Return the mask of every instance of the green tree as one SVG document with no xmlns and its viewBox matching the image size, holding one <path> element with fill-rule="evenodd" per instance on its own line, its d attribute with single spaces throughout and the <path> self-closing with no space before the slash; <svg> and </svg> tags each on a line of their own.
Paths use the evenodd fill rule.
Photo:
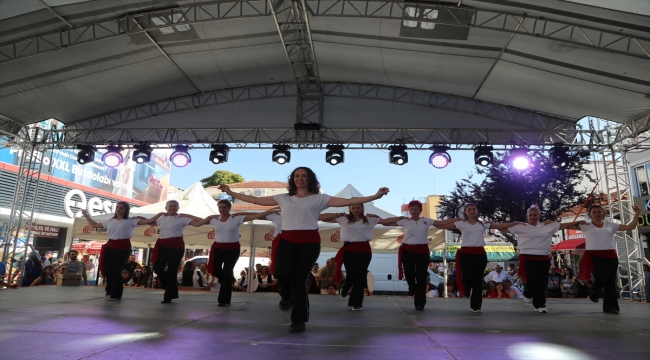
<svg viewBox="0 0 650 360">
<path fill-rule="evenodd" d="M 563 167 L 553 166 L 545 153 L 540 151 L 530 152 L 533 159 L 533 166 L 522 172 L 512 169 L 509 165 L 512 159 L 509 154 L 495 154 L 493 164 L 487 167 L 476 166 L 475 173 L 483 176 L 481 181 L 473 182 L 471 173 L 468 178 L 457 182 L 451 193 L 441 204 L 441 210 L 446 217 L 455 217 L 460 215 L 459 211 L 463 205 L 469 202 L 477 204 L 480 216 L 488 220 L 497 222 L 526 221 L 526 212 L 529 207 L 534 204 L 540 208 L 543 220 L 559 220 L 561 213 L 584 202 L 590 190 L 579 189 L 575 188 L 585 177 L 594 182 L 585 166 L 588 162 L 589 152 L 577 152 L 569 153 L 570 160 L 567 166 Z M 506 235 L 508 241 L 515 242 L 514 237 Z"/>
<path fill-rule="evenodd" d="M 211 176 L 201 179 L 200 181 L 204 187 L 216 186 L 221 185 L 236 183 L 244 182 L 245 181 L 242 175 L 238 174 L 225 170 L 216 170 Z"/>
</svg>

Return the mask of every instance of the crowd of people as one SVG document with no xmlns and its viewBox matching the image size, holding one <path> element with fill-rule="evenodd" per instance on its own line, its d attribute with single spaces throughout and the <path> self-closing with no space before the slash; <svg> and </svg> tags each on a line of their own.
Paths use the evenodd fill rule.
<svg viewBox="0 0 650 360">
<path fill-rule="evenodd" d="M 109 240 L 103 248 L 100 258 L 100 271 L 105 277 L 107 300 L 115 301 L 121 300 L 125 278 L 137 276 L 124 267 L 131 250 L 131 238 L 134 228 L 141 225 L 159 225 L 160 233 L 151 257 L 158 284 L 165 290 L 162 303 L 168 303 L 179 297 L 178 286 L 206 287 L 210 284 L 220 284 L 217 306 L 229 306 L 233 290 L 255 283 L 259 291 L 272 291 L 276 286 L 280 297 L 279 306 L 280 310 L 291 310 L 290 333 L 305 331 L 309 316 L 308 293 L 317 288 L 321 294 L 339 294 L 349 298 L 348 305 L 355 312 L 362 309 L 372 251 L 370 245 L 372 229 L 378 225 L 402 227 L 404 235 L 398 250 L 398 279 L 405 279 L 416 310 L 423 311 L 427 298 L 438 292 L 427 278 L 429 263 L 428 231 L 431 227 L 460 231 L 462 240 L 456 255 L 453 280 L 447 286 L 453 296 L 470 298 L 470 310 L 475 313 L 481 312 L 483 297 L 506 298 L 522 296 L 539 313 L 546 313 L 546 298 L 551 296 L 568 297 L 580 291 L 570 270 L 557 274 L 557 267 L 552 266 L 550 249 L 553 234 L 564 229 L 582 230 L 585 235 L 586 246 L 577 279 L 588 284 L 593 275 L 588 295 L 591 301 L 598 302 L 600 290 L 604 289 L 603 312 L 619 314 L 615 282 L 618 266 L 614 237 L 615 232 L 634 229 L 640 209 L 634 206 L 635 215 L 627 225 L 604 221 L 605 213 L 601 207 L 593 206 L 586 211 L 592 220 L 566 223 L 542 222 L 540 209 L 532 205 L 527 212 L 527 222 L 494 223 L 481 220 L 476 204 L 466 204 L 461 217 L 442 220 L 421 217 L 422 204 L 416 200 L 409 203 L 409 216 L 384 219 L 365 213 L 363 204 L 381 198 L 389 193 L 389 188 L 381 188 L 372 196 L 347 199 L 322 194 L 316 174 L 309 168 L 297 167 L 288 178 L 288 193 L 262 197 L 257 197 L 234 192 L 225 184 L 219 189 L 235 199 L 263 206 L 280 207 L 263 213 L 245 214 L 230 214 L 231 204 L 227 199 L 217 202 L 219 213 L 202 219 L 179 212 L 179 203 L 174 200 L 168 201 L 164 211 L 151 218 L 129 217 L 129 203 L 117 202 L 113 218 L 97 223 L 85 212 L 81 211 L 90 225 L 107 229 Z M 239 228 L 243 222 L 263 218 L 272 220 L 276 227 L 271 253 L 271 266 L 252 273 L 244 272 L 242 282 L 235 279 L 233 269 L 240 255 Z M 499 266 L 485 276 L 487 262 L 484 234 L 490 228 L 517 235 L 520 267 L 505 272 Z M 178 271 L 185 249 L 183 235 L 185 226 L 201 226 L 208 224 L 214 226 L 215 240 L 211 248 L 205 273 L 215 277 L 210 280 L 190 262 Z M 315 273 L 315 262 L 320 252 L 320 240 L 318 221 L 338 222 L 343 246 L 324 268 Z M 348 213 L 320 214 L 328 207 L 348 207 Z M 83 268 L 79 263 L 67 262 L 68 270 Z M 345 279 L 340 269 L 343 264 L 347 271 Z"/>
</svg>

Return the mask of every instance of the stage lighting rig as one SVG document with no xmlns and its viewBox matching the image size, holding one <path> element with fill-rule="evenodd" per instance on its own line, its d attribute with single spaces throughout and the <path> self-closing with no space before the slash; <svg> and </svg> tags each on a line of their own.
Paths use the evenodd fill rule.
<svg viewBox="0 0 650 360">
<path fill-rule="evenodd" d="M 549 154 L 551 162 L 554 166 L 563 167 L 567 166 L 569 162 L 569 158 L 568 154 L 569 148 L 560 143 L 556 143 L 549 151 Z"/>
<path fill-rule="evenodd" d="M 121 146 L 109 145 L 106 150 L 102 157 L 102 162 L 107 166 L 112 168 L 117 167 L 123 163 L 123 157 L 121 153 L 123 149 Z"/>
<path fill-rule="evenodd" d="M 78 163 L 83 165 L 88 163 L 92 163 L 94 161 L 95 157 L 96 148 L 94 146 L 90 145 L 77 145 L 77 149 L 79 149 L 78 155 L 77 158 Z"/>
<path fill-rule="evenodd" d="M 492 164 L 494 156 L 493 153 L 493 147 L 488 145 L 479 145 L 474 148 L 474 155 L 475 165 L 479 165 L 484 167 Z"/>
<path fill-rule="evenodd" d="M 170 160 L 173 165 L 177 167 L 184 167 L 191 163 L 191 157 L 189 153 L 189 147 L 182 145 L 178 145 L 174 147 L 174 150 L 170 156 Z"/>
<path fill-rule="evenodd" d="M 213 144 L 212 146 L 213 150 L 211 151 L 209 156 L 209 160 L 215 164 L 219 164 L 227 162 L 228 160 L 229 147 L 227 145 L 223 144 Z"/>
<path fill-rule="evenodd" d="M 406 152 L 407 146 L 403 145 L 394 145 L 389 147 L 389 161 L 391 164 L 400 165 L 400 166 L 408 163 L 408 153 Z"/>
<path fill-rule="evenodd" d="M 520 147 L 518 148 L 514 148 L 510 150 L 511 161 L 514 168 L 522 171 L 528 169 L 534 163 L 531 157 L 528 153 L 529 149 L 526 147 Z"/>
<path fill-rule="evenodd" d="M 441 145 L 434 145 L 429 148 L 433 151 L 429 158 L 429 163 L 434 167 L 438 169 L 446 168 L 451 161 L 451 157 L 447 152 L 450 148 L 449 146 Z"/>
<path fill-rule="evenodd" d="M 290 148 L 292 148 L 288 145 L 284 145 L 276 144 L 278 145 L 273 145 L 272 160 L 272 161 L 282 165 L 290 162 L 291 157 Z"/>
<path fill-rule="evenodd" d="M 145 142 L 141 142 L 140 144 L 134 146 L 134 150 L 132 156 L 133 161 L 139 164 L 147 163 L 151 161 L 152 148 L 149 144 Z"/>
<path fill-rule="evenodd" d="M 337 165 L 344 162 L 344 146 L 342 145 L 329 145 L 325 148 L 329 151 L 326 152 L 326 162 L 327 162 L 331 165 Z"/>
</svg>

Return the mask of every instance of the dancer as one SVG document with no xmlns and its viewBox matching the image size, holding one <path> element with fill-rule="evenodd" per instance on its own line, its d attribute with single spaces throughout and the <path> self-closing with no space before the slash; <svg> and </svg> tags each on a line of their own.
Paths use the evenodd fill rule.
<svg viewBox="0 0 650 360">
<path fill-rule="evenodd" d="M 329 222 L 336 222 L 341 226 L 340 233 L 341 240 L 345 243 L 337 253 L 335 257 L 336 268 L 334 282 L 339 284 L 341 275 L 341 268 L 344 264 L 348 275 L 340 290 L 341 297 L 345 297 L 350 294 L 348 304 L 354 312 L 362 310 L 366 280 L 369 265 L 372 258 L 372 251 L 369 243 L 372 239 L 372 229 L 378 224 L 387 224 L 397 222 L 401 217 L 396 217 L 384 219 L 372 214 L 364 215 L 364 204 L 349 205 L 349 214 L 343 213 L 326 214 L 320 215 L 319 220 Z"/>
<path fill-rule="evenodd" d="M 591 223 L 580 224 L 573 227 L 582 230 L 585 236 L 585 250 L 579 268 L 578 280 L 585 281 L 590 280 L 592 272 L 595 280 L 588 297 L 592 302 L 597 303 L 600 290 L 604 287 L 603 312 L 611 314 L 619 314 L 620 309 L 618 305 L 616 294 L 616 277 L 619 263 L 614 236 L 617 231 L 628 231 L 637 228 L 640 208 L 633 205 L 634 215 L 627 224 L 620 224 L 604 221 L 605 213 L 601 206 L 593 206 L 588 209 L 588 214 L 592 219 Z"/>
<path fill-rule="evenodd" d="M 279 306 L 281 310 L 288 310 L 293 306 L 291 317 L 290 333 L 297 333 L 305 330 L 305 324 L 309 319 L 309 306 L 305 283 L 309 273 L 320 252 L 320 237 L 318 231 L 318 217 L 321 211 L 329 207 L 342 207 L 371 201 L 380 198 L 389 192 L 389 188 L 380 188 L 376 195 L 354 199 L 345 199 L 334 197 L 320 193 L 320 185 L 314 172 L 306 167 L 297 167 L 288 178 L 288 194 L 282 194 L 266 197 L 257 197 L 234 193 L 225 184 L 218 188 L 237 199 L 255 204 L 267 206 L 280 206 L 283 214 L 282 231 L 279 236 L 279 241 L 273 245 L 277 248 L 276 258 L 272 258 L 272 266 L 275 266 L 275 274 L 278 282 L 281 299 Z"/>
<path fill-rule="evenodd" d="M 414 297 L 414 301 L 415 309 L 422 311 L 426 303 L 426 288 L 428 272 L 428 267 L 430 260 L 430 252 L 428 244 L 428 232 L 430 227 L 434 226 L 442 229 L 445 226 L 450 226 L 455 222 L 462 220 L 461 218 L 453 218 L 440 221 L 425 217 L 420 217 L 422 210 L 422 203 L 416 200 L 414 200 L 408 203 L 410 218 L 402 217 L 396 222 L 384 224 L 386 226 L 401 226 L 404 232 L 403 239 L 398 254 L 398 277 L 401 281 L 405 276 L 409 289 L 409 294 Z"/>
<path fill-rule="evenodd" d="M 532 300 L 532 304 L 535 311 L 539 313 L 547 313 L 545 292 L 547 285 L 547 276 L 550 268 L 552 239 L 554 234 L 561 230 L 572 228 L 578 224 L 584 223 L 584 221 L 565 223 L 552 222 L 540 223 L 541 211 L 537 206 L 533 205 L 527 211 L 527 216 L 528 224 L 522 224 L 516 225 L 507 229 L 502 229 L 502 233 L 510 233 L 517 236 L 517 248 L 519 251 L 519 268 L 518 275 L 524 284 L 524 301 L 528 303 Z"/>
<path fill-rule="evenodd" d="M 188 214 L 179 214 L 179 202 L 175 200 L 168 200 L 165 206 L 166 213 L 158 219 L 156 223 L 160 228 L 160 237 L 155 244 L 150 261 L 153 265 L 153 270 L 157 275 L 159 281 L 163 289 L 165 289 L 161 303 L 166 304 L 179 297 L 178 291 L 177 272 L 179 265 L 185 254 L 184 231 L 185 227 L 189 225 L 197 226 L 201 223 L 202 219 Z"/>
<path fill-rule="evenodd" d="M 457 229 L 461 231 L 462 240 L 461 247 L 456 254 L 456 277 L 460 295 L 462 298 L 467 292 L 471 293 L 470 302 L 470 310 L 476 313 L 480 313 L 482 304 L 482 284 L 483 274 L 487 264 L 487 256 L 485 250 L 484 231 L 488 229 L 505 229 L 521 223 L 513 222 L 500 224 L 483 222 L 478 219 L 478 210 L 475 204 L 469 203 L 465 205 L 463 217 L 465 221 L 461 221 L 439 228 L 446 229 Z"/>
<path fill-rule="evenodd" d="M 128 258 L 131 251 L 131 244 L 130 239 L 136 226 L 152 224 L 165 213 L 160 213 L 150 219 L 146 219 L 141 217 L 133 217 L 129 218 L 130 206 L 127 202 L 121 201 L 116 203 L 113 217 L 101 222 L 95 222 L 88 214 L 86 210 L 81 211 L 91 227 L 99 227 L 107 229 L 109 239 L 102 247 L 100 254 L 100 272 L 104 276 L 106 284 L 106 296 L 109 301 L 116 301 L 122 299 L 123 289 L 123 283 L 121 277 L 121 271 L 124 264 Z"/>
<path fill-rule="evenodd" d="M 211 215 L 200 221 L 196 226 L 200 226 L 208 223 L 213 225 L 215 233 L 215 240 L 211 248 L 207 268 L 212 275 L 217 278 L 221 285 L 218 297 L 218 306 L 230 306 L 232 295 L 232 287 L 234 280 L 233 273 L 233 269 L 240 255 L 239 230 L 242 223 L 248 221 L 265 217 L 275 211 L 274 209 L 260 213 L 254 213 L 242 216 L 231 215 L 230 212 L 232 204 L 227 200 L 221 200 L 217 203 L 219 215 Z"/>
</svg>

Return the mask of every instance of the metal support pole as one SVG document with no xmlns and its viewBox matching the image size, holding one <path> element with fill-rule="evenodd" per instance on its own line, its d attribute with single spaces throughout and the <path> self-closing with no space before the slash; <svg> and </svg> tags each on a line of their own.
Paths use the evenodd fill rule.
<svg viewBox="0 0 650 360">
<path fill-rule="evenodd" d="M 252 292 L 254 268 L 255 260 L 255 249 L 254 242 L 255 224 L 252 220 L 252 226 L 250 238 L 249 257 L 249 267 L 248 278 L 246 279 L 248 283 L 247 292 Z"/>
<path fill-rule="evenodd" d="M 445 247 L 443 251 L 443 274 L 444 280 L 443 278 L 444 284 L 444 297 L 446 298 L 448 297 L 448 293 L 447 284 L 448 280 L 447 258 L 446 260 L 447 252 L 447 248 L 445 243 Z"/>
</svg>

